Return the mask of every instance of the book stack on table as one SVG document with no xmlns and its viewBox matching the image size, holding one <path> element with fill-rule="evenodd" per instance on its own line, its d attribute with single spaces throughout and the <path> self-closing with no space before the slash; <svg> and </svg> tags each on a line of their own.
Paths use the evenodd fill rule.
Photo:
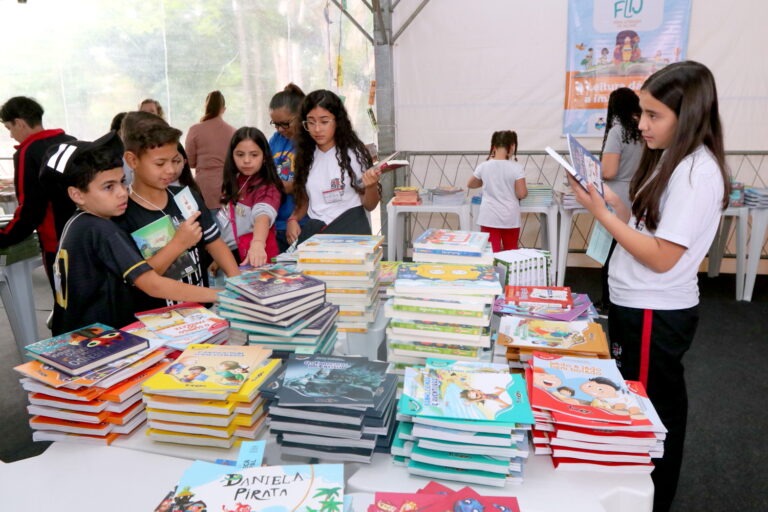
<svg viewBox="0 0 768 512">
<path fill-rule="evenodd" d="M 437 228 L 429 228 L 413 242 L 413 262 L 422 262 L 491 265 L 495 259 L 490 245 L 488 233 L 461 231 Z"/>
<path fill-rule="evenodd" d="M 554 284 L 554 271 L 550 252 L 534 249 L 523 248 L 514 250 L 503 251 L 495 253 L 493 263 L 499 271 L 502 283 L 506 286 L 550 286 Z"/>
<path fill-rule="evenodd" d="M 326 235 L 318 234 L 311 237 L 297 247 L 298 258 L 297 263 L 299 271 L 311 277 L 326 282 L 326 299 L 338 307 L 337 330 L 341 332 L 368 332 L 371 323 L 375 321 L 380 303 L 378 299 L 380 265 L 383 252 L 382 246 L 384 237 L 369 235 Z"/>
<path fill-rule="evenodd" d="M 30 420 L 34 441 L 66 441 L 109 444 L 119 435 L 131 433 L 146 420 L 145 406 L 142 402 L 141 383 L 170 364 L 165 359 L 167 349 L 154 347 L 147 340 L 124 330 L 117 330 L 102 324 L 93 324 L 83 328 L 26 346 L 32 360 L 14 368 L 24 376 L 21 380 L 22 387 L 28 392 Z"/>
<path fill-rule="evenodd" d="M 410 474 L 477 484 L 499 486 L 522 481 L 524 460 L 529 456 L 528 432 L 534 421 L 527 395 L 525 383 L 521 375 L 511 375 L 506 366 L 489 363 L 450 362 L 441 360 L 429 360 L 426 367 L 406 369 L 404 389 L 398 404 L 398 427 L 392 449 L 395 464 L 404 465 Z"/>
<path fill-rule="evenodd" d="M 463 188 L 448 186 L 440 186 L 428 190 L 432 204 L 434 205 L 447 206 L 460 205 L 466 200 L 466 193 Z"/>
<path fill-rule="evenodd" d="M 260 391 L 267 400 L 269 428 L 277 437 L 282 453 L 334 461 L 370 462 L 374 450 L 388 452 L 394 433 L 397 377 L 386 373 L 387 363 L 370 361 L 366 358 L 294 354 L 286 363 L 285 371 L 264 383 Z"/>
<path fill-rule="evenodd" d="M 335 321 L 339 308 L 327 302 L 325 285 L 322 281 L 298 272 L 295 267 L 281 264 L 272 264 L 226 280 L 226 291 L 219 293 L 219 314 L 230 321 L 229 342 L 236 345 L 258 345 L 273 351 L 275 357 L 285 358 L 294 351 L 330 353 L 336 342 Z"/>
<path fill-rule="evenodd" d="M 172 349 L 182 351 L 188 346 L 196 343 L 221 344 L 227 340 L 229 324 L 227 320 L 215 314 L 197 303 L 185 302 L 162 308 L 141 312 L 135 315 L 138 321 L 126 327 L 130 332 Z"/>
<path fill-rule="evenodd" d="M 428 357 L 472 361 L 490 361 L 492 344 L 490 331 L 491 305 L 501 289 L 495 269 L 485 265 L 425 263 L 404 263 L 399 266 L 391 299 L 385 304 L 385 315 L 391 319 L 387 331 L 388 361 L 399 364 L 392 370 L 402 375 L 405 365 L 423 365 Z"/>
<path fill-rule="evenodd" d="M 768 188 L 763 188 L 749 187 L 745 189 L 745 196 L 744 205 L 755 208 L 768 208 Z"/>
<path fill-rule="evenodd" d="M 551 205 L 553 200 L 553 188 L 549 185 L 545 184 L 531 183 L 527 185 L 528 194 L 525 199 L 520 200 L 520 207 L 547 207 Z"/>
<path fill-rule="evenodd" d="M 402 186 L 394 188 L 394 197 L 392 201 L 392 205 L 420 205 L 422 204 L 419 192 L 420 191 L 419 187 L 411 187 Z"/>
<path fill-rule="evenodd" d="M 244 438 L 253 439 L 263 430 L 265 417 L 262 399 L 258 392 L 259 387 L 267 377 L 280 366 L 279 360 L 269 359 L 270 351 L 256 346 L 225 346 L 202 344 L 191 345 L 164 371 L 156 373 L 142 384 L 143 400 L 146 404 L 150 438 L 158 441 L 203 446 L 211 446 L 229 448 Z"/>
<path fill-rule="evenodd" d="M 560 356 L 535 352 L 531 366 L 526 373 L 535 421 L 533 432 L 535 454 L 551 454 L 556 470 L 614 471 L 648 473 L 653 470 L 652 458 L 662 457 L 666 430 L 640 382 L 624 381 L 614 361 Z"/>
<path fill-rule="evenodd" d="M 495 346 L 495 355 L 500 355 L 513 368 L 525 368 L 532 357 L 534 351 L 573 356 L 610 359 L 610 355 L 607 337 L 601 325 L 594 321 L 597 315 L 591 302 L 585 294 L 572 294 L 569 287 L 506 286 L 504 297 L 497 299 L 493 311 L 502 314 Z"/>
</svg>

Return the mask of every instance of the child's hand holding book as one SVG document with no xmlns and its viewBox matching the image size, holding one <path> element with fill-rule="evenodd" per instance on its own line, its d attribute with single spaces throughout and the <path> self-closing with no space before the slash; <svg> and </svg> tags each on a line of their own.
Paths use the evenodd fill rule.
<svg viewBox="0 0 768 512">
<path fill-rule="evenodd" d="M 183 247 L 184 250 L 192 248 L 199 242 L 202 237 L 202 228 L 197 220 L 201 211 L 197 211 L 179 225 L 173 238 L 173 241 Z"/>
</svg>

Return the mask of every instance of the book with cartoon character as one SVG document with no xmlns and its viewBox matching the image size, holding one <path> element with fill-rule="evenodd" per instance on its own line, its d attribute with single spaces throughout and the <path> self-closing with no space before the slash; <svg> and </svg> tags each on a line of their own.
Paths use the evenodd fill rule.
<svg viewBox="0 0 768 512">
<path fill-rule="evenodd" d="M 560 351 L 574 353 L 592 354 L 606 358 L 610 356 L 607 338 L 600 324 L 594 322 L 578 321 L 568 322 L 536 318 L 513 316 L 503 316 L 499 327 L 497 343 L 503 346 L 522 348 L 534 348 L 553 352 Z"/>
<path fill-rule="evenodd" d="M 295 267 L 279 264 L 274 264 L 259 268 L 251 272 L 244 273 L 239 276 L 227 278 L 226 287 L 236 293 L 241 294 L 260 305 L 268 305 L 320 291 L 325 290 L 325 283 L 320 280 L 304 275 L 297 271 Z"/>
<path fill-rule="evenodd" d="M 145 330 L 150 331 L 156 340 L 152 341 L 156 344 L 162 340 L 163 345 L 182 351 L 187 346 L 194 343 L 204 343 L 220 333 L 229 327 L 228 321 L 199 304 L 190 302 L 185 302 L 174 305 L 136 313 L 136 317 L 143 325 Z M 131 324 L 131 328 L 138 328 L 135 324 Z"/>
<path fill-rule="evenodd" d="M 142 388 L 145 393 L 172 396 L 183 398 L 200 398 L 217 400 L 226 399 L 231 393 L 237 393 L 253 372 L 271 355 L 271 351 L 258 346 L 224 346 L 204 344 L 194 344 L 187 347 L 181 355 L 163 372 L 155 374 L 143 383 Z"/>
<path fill-rule="evenodd" d="M 422 293 L 429 296 L 450 295 L 497 295 L 503 293 L 495 267 L 487 265 L 423 263 L 404 263 L 399 266 L 394 286 L 395 293 Z"/>
<path fill-rule="evenodd" d="M 176 230 L 170 216 L 166 215 L 131 233 L 131 235 L 139 251 L 144 258 L 148 259 L 155 255 L 158 251 L 167 245 L 174 237 Z M 163 276 L 178 280 L 196 270 L 196 265 L 191 255 L 188 251 L 184 251 L 178 257 L 168 268 Z"/>
<path fill-rule="evenodd" d="M 346 258 L 354 254 L 369 254 L 373 253 L 379 249 L 383 243 L 385 237 L 377 235 L 354 235 L 332 234 L 315 234 L 298 246 L 299 258 L 304 258 L 304 253 L 319 252 L 332 253 L 336 253 Z"/>
</svg>

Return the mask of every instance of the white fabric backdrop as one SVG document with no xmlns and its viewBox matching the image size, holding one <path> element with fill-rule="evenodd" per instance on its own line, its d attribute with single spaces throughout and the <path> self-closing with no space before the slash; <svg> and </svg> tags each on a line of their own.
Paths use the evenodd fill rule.
<svg viewBox="0 0 768 512">
<path fill-rule="evenodd" d="M 501 129 L 513 129 L 518 132 L 521 150 L 541 150 L 547 145 L 560 149 L 566 148 L 561 133 L 564 98 L 564 65 L 566 57 L 566 20 L 568 4 L 566 0 L 537 0 L 533 2 L 518 0 L 431 0 L 398 40 L 394 53 L 397 148 L 401 150 L 443 151 L 484 149 L 489 146 L 491 132 Z M 687 56 L 709 66 L 716 78 L 728 150 L 768 150 L 768 56 L 762 53 L 768 44 L 767 31 L 768 3 L 763 0 L 742 0 L 738 2 L 719 2 L 692 0 L 692 15 Z M 394 13 L 395 32 L 421 0 L 401 0 Z M 590 149 L 599 149 L 599 139 L 585 140 Z"/>
</svg>

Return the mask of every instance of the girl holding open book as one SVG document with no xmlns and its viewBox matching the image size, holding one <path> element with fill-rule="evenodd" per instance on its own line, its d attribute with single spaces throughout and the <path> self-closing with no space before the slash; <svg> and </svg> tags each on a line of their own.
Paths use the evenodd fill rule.
<svg viewBox="0 0 768 512">
<path fill-rule="evenodd" d="M 630 184 L 631 208 L 627 208 L 616 193 L 605 187 L 605 200 L 590 186 L 587 192 L 571 178 L 571 186 L 577 198 L 614 237 L 619 245 L 611 258 L 609 278 L 610 293 L 609 332 L 613 351 L 625 379 L 641 381 L 668 431 L 662 459 L 657 459 L 652 476 L 655 484 L 654 511 L 668 510 L 678 483 L 687 417 L 687 398 L 682 357 L 691 345 L 698 322 L 698 296 L 697 271 L 714 238 L 722 211 L 728 204 L 729 188 L 715 81 L 709 69 L 700 63 L 686 61 L 669 65 L 647 78 L 639 93 L 641 112 L 639 127 L 646 144 L 638 169 Z"/>
<path fill-rule="evenodd" d="M 528 195 L 523 167 L 517 162 L 516 154 L 517 148 L 517 134 L 513 131 L 497 131 L 492 134 L 490 153 L 487 160 L 479 165 L 475 170 L 467 185 L 470 189 L 482 187 L 483 195 L 479 210 L 478 221 L 482 232 L 489 232 L 489 239 L 493 252 L 517 249 L 520 230 L 520 210 L 519 201 Z"/>
</svg>

